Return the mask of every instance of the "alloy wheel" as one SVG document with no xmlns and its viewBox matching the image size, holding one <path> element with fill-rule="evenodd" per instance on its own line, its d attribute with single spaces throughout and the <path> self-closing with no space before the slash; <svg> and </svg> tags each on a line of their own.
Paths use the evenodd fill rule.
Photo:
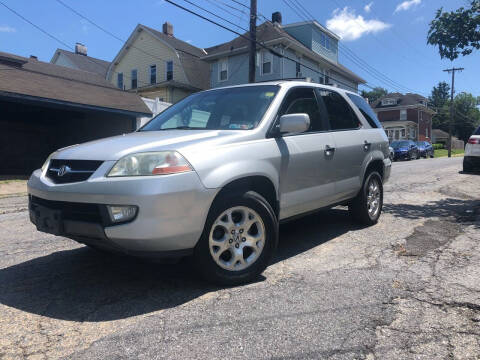
<svg viewBox="0 0 480 360">
<path fill-rule="evenodd" d="M 240 271 L 249 267 L 258 259 L 262 252 L 265 244 L 266 235 L 265 226 L 261 218 L 255 210 L 245 206 L 238 206 L 227 209 L 218 216 L 211 228 L 209 236 L 209 245 L 210 253 L 216 264 L 225 270 L 234 271 Z"/>
<path fill-rule="evenodd" d="M 374 219 L 377 215 L 380 209 L 381 195 L 380 184 L 376 178 L 371 178 L 368 185 L 367 196 L 367 207 L 370 218 Z"/>
</svg>

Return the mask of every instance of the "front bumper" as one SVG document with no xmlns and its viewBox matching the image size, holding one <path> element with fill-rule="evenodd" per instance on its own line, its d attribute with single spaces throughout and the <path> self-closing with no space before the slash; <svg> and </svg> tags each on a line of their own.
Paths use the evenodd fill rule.
<svg viewBox="0 0 480 360">
<path fill-rule="evenodd" d="M 407 151 L 405 152 L 395 152 L 394 155 L 394 160 L 398 160 L 405 159 L 409 158 L 409 152 Z"/>
<path fill-rule="evenodd" d="M 43 207 L 57 211 L 61 218 L 59 234 L 83 243 L 106 247 L 133 254 L 143 254 L 193 249 L 201 234 L 210 207 L 217 190 L 205 188 L 195 172 L 191 172 L 172 175 L 141 177 L 107 178 L 103 176 L 114 163 L 107 161 L 87 181 L 65 184 L 55 184 L 41 174 L 40 169 L 34 172 L 28 182 L 28 191 L 31 202 L 31 219 L 35 224 L 34 199 L 40 199 Z M 111 205 L 135 205 L 139 208 L 136 218 L 131 222 L 115 225 L 110 225 L 101 210 L 106 204 Z M 74 210 L 84 206 L 96 206 L 100 209 L 97 216 L 73 216 L 62 208 L 64 204 Z M 59 205 L 60 209 L 56 209 L 55 204 Z"/>
</svg>

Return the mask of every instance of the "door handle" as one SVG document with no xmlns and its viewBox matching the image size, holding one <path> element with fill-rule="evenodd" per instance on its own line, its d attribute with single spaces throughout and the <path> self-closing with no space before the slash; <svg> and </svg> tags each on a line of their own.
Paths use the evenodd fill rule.
<svg viewBox="0 0 480 360">
<path fill-rule="evenodd" d="M 334 154 L 335 148 L 328 145 L 326 145 L 324 151 L 326 156 L 330 156 Z"/>
<path fill-rule="evenodd" d="M 364 142 L 364 150 L 367 151 L 370 149 L 371 145 L 371 143 L 366 140 Z"/>
</svg>

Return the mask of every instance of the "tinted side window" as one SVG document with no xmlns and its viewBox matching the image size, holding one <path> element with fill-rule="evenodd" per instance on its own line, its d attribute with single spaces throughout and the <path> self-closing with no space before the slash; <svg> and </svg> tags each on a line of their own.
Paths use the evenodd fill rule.
<svg viewBox="0 0 480 360">
<path fill-rule="evenodd" d="M 480 135 L 480 127 L 478 127 L 474 133 L 474 135 Z"/>
<path fill-rule="evenodd" d="M 305 113 L 309 115 L 310 121 L 310 125 L 309 132 L 318 131 L 324 131 L 328 129 L 323 124 L 320 114 L 317 101 L 313 89 L 305 88 L 300 88 L 294 89 L 287 95 L 282 107 L 279 115 L 299 113 Z"/>
<path fill-rule="evenodd" d="M 375 113 L 370 106 L 364 99 L 359 96 L 352 94 L 348 93 L 347 95 L 358 108 L 372 128 L 382 128 L 382 126 L 377 117 Z"/>
<path fill-rule="evenodd" d="M 326 110 L 330 124 L 331 130 L 340 130 L 357 129 L 360 125 L 359 120 L 353 112 L 351 108 L 344 98 L 339 94 L 333 91 L 321 89 L 317 89 L 317 95 L 319 96 L 319 100 L 322 101 L 325 106 Z"/>
</svg>

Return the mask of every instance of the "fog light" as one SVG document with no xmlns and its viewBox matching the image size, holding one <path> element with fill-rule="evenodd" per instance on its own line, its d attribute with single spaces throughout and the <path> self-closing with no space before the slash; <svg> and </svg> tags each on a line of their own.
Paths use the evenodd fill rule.
<svg viewBox="0 0 480 360">
<path fill-rule="evenodd" d="M 111 220 L 114 223 L 123 222 L 131 220 L 136 216 L 137 212 L 137 206 L 127 206 L 111 205 L 107 205 L 108 212 Z"/>
</svg>

